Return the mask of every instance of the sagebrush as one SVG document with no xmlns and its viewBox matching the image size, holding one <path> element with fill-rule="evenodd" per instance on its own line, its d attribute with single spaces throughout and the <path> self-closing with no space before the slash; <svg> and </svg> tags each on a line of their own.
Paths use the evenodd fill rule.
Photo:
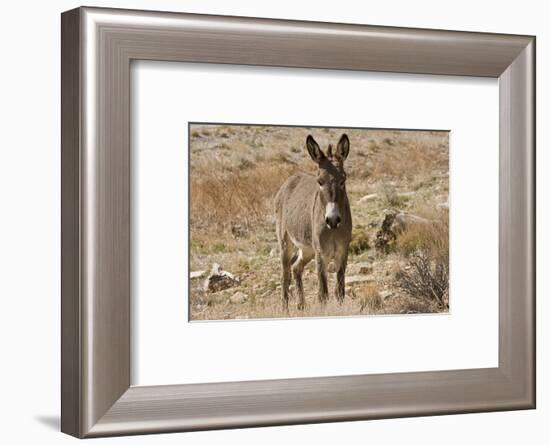
<svg viewBox="0 0 550 445">
<path fill-rule="evenodd" d="M 408 258 L 408 266 L 397 274 L 397 285 L 411 297 L 433 303 L 442 308 L 448 309 L 449 305 L 449 268 L 448 255 L 434 257 L 426 250 L 417 251 Z"/>
</svg>

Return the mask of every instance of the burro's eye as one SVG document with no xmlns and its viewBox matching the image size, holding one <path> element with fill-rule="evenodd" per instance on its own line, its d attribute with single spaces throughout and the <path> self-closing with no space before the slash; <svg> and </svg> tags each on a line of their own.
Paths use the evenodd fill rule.
<svg viewBox="0 0 550 445">
<path fill-rule="evenodd" d="M 346 179 L 344 178 L 342 179 L 341 180 L 339 184 L 340 188 L 344 188 L 345 186 Z"/>
<path fill-rule="evenodd" d="M 320 187 L 322 187 L 324 185 L 324 181 L 322 179 L 318 179 L 317 181 Z"/>
</svg>

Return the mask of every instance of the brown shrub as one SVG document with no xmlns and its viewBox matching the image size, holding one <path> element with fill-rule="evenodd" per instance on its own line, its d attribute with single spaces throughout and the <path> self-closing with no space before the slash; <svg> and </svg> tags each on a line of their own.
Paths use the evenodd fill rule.
<svg viewBox="0 0 550 445">
<path fill-rule="evenodd" d="M 373 282 L 374 283 L 369 283 L 361 289 L 360 294 L 360 312 L 363 313 L 373 314 L 379 312 L 383 306 L 383 302 L 379 292 L 379 288 L 377 283 Z"/>
<path fill-rule="evenodd" d="M 449 246 L 449 234 L 448 211 L 425 207 L 423 208 L 415 208 L 415 214 L 404 213 L 394 210 L 387 212 L 376 235 L 375 247 L 384 253 L 399 252 L 405 256 L 409 256 L 418 250 L 424 250 L 435 256 L 447 255 Z"/>
<path fill-rule="evenodd" d="M 449 268 L 448 255 L 434 257 L 427 251 L 418 251 L 408 258 L 408 268 L 399 272 L 396 277 L 397 285 L 407 294 L 411 297 L 428 302 L 434 303 L 441 308 L 446 309 L 449 307 Z"/>
<path fill-rule="evenodd" d="M 448 219 L 424 223 L 411 224 L 395 238 L 395 248 L 407 257 L 418 251 L 424 251 L 428 253 L 433 257 L 440 257 L 448 255 L 449 243 L 449 232 Z"/>
<path fill-rule="evenodd" d="M 272 201 L 273 197 L 290 172 L 288 168 L 270 165 L 263 165 L 248 169 L 238 169 L 224 172 L 216 168 L 212 168 L 197 175 L 191 175 L 190 200 L 191 221 L 216 226 L 225 226 L 237 223 L 243 224 L 247 227 L 253 222 L 264 219 L 272 214 Z"/>
<path fill-rule="evenodd" d="M 368 232 L 362 227 L 358 226 L 353 228 L 352 233 L 352 237 L 351 241 L 349 245 L 349 252 L 356 255 L 360 254 L 366 250 L 370 248 Z"/>
</svg>

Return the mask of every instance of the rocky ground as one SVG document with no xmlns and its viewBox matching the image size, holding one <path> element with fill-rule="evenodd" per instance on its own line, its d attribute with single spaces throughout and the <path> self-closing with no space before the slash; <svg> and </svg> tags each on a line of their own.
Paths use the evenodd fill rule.
<svg viewBox="0 0 550 445">
<path fill-rule="evenodd" d="M 281 127 L 192 125 L 190 129 L 191 171 L 190 319 L 197 320 L 241 319 L 316 316 L 334 316 L 441 312 L 449 309 L 426 296 L 409 292 L 400 285 L 400 275 L 416 269 L 410 258 L 420 250 L 428 252 L 432 258 L 446 257 L 448 248 L 448 166 L 449 152 L 447 132 L 300 128 Z M 354 228 L 346 279 L 346 297 L 342 305 L 335 302 L 333 295 L 335 278 L 332 272 L 329 278 L 330 300 L 325 306 L 317 303 L 317 279 L 313 261 L 308 265 L 303 275 L 307 309 L 298 312 L 295 298 L 291 298 L 289 314 L 282 312 L 280 292 L 280 270 L 272 208 L 272 198 L 288 176 L 297 171 L 314 173 L 316 167 L 307 154 L 304 139 L 310 132 L 323 148 L 337 142 L 342 132 L 347 132 L 351 143 L 350 155 L 345 165 L 348 177 L 347 188 L 353 216 Z M 379 233 L 387 214 L 413 215 L 413 225 L 397 230 L 394 223 L 388 239 Z M 225 271 L 231 274 L 231 281 L 215 278 Z M 218 286 L 210 285 L 217 280 Z"/>
</svg>

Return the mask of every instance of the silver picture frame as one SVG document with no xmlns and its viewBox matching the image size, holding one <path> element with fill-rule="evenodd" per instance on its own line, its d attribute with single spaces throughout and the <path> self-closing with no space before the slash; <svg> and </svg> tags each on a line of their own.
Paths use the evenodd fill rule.
<svg viewBox="0 0 550 445">
<path fill-rule="evenodd" d="M 87 437 L 326 422 L 535 408 L 535 37 L 528 36 L 417 29 L 81 7 L 61 14 L 62 185 L 62 353 L 61 430 L 80 438 Z M 130 386 L 130 64 L 132 60 L 192 62 L 488 77 L 499 79 L 499 366 L 493 368 L 294 379 L 157 386 Z"/>
</svg>

